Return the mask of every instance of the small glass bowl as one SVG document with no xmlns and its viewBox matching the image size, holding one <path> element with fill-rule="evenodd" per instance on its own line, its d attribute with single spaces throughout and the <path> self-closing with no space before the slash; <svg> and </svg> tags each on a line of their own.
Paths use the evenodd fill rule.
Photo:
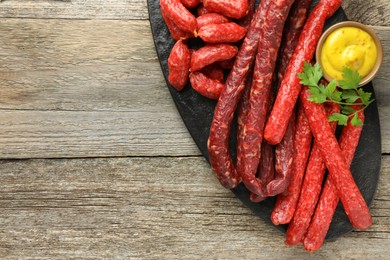
<svg viewBox="0 0 390 260">
<path fill-rule="evenodd" d="M 324 43 L 330 33 L 339 28 L 344 27 L 353 27 L 358 28 L 368 33 L 373 39 L 377 49 L 377 59 L 375 64 L 373 68 L 369 74 L 363 77 L 359 85 L 361 86 L 366 84 L 374 78 L 378 72 L 383 60 L 383 49 L 380 41 L 376 33 L 369 27 L 363 24 L 357 22 L 351 21 L 345 21 L 336 24 L 332 26 L 325 31 L 320 38 L 316 48 L 316 60 L 322 68 L 321 57 L 321 51 Z M 334 79 L 323 70 L 324 77 L 328 82 Z"/>
</svg>

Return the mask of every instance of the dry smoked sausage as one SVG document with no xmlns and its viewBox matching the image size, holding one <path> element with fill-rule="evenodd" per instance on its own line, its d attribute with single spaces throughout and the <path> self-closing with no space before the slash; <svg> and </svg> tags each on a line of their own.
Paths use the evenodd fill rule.
<svg viewBox="0 0 390 260">
<path fill-rule="evenodd" d="M 196 18 L 197 22 L 197 26 L 198 30 L 202 27 L 206 25 L 215 24 L 219 24 L 226 23 L 230 22 L 230 19 L 220 14 L 216 13 L 206 13 Z"/>
<path fill-rule="evenodd" d="M 234 113 L 245 86 L 245 81 L 254 61 L 254 57 L 257 50 L 260 34 L 260 29 L 262 25 L 264 16 L 270 0 L 262 0 L 255 13 L 253 21 L 249 27 L 246 36 L 238 53 L 232 69 L 225 83 L 225 87 L 223 90 L 215 108 L 208 141 L 208 148 L 210 163 L 213 171 L 223 186 L 230 189 L 235 187 L 240 183 L 241 179 L 237 173 L 229 152 L 228 142 L 230 133 L 230 127 L 233 119 Z"/>
<path fill-rule="evenodd" d="M 295 117 L 295 110 L 294 108 L 284 136 L 280 143 L 275 147 L 275 159 L 276 163 L 275 168 L 277 178 L 267 185 L 266 190 L 266 194 L 269 196 L 274 196 L 283 192 L 287 187 L 292 171 L 292 166 L 294 150 Z M 286 70 L 288 64 L 294 51 L 299 39 L 299 36 L 306 20 L 308 10 L 312 0 L 298 0 L 292 5 L 288 19 L 287 19 L 282 40 L 280 55 L 281 57 L 277 76 L 278 80 L 278 85 L 280 85 Z"/>
<path fill-rule="evenodd" d="M 160 3 L 161 9 L 164 9 L 166 13 L 166 16 L 170 18 L 179 28 L 187 32 L 188 32 L 192 33 L 196 35 L 197 25 L 196 19 L 194 15 L 190 13 L 188 9 L 182 4 L 180 0 L 160 0 Z"/>
<path fill-rule="evenodd" d="M 246 29 L 233 22 L 228 23 L 214 24 L 205 25 L 200 28 L 198 32 L 199 37 L 206 43 L 231 43 L 236 42 L 240 40 L 244 37 L 246 33 Z"/>
<path fill-rule="evenodd" d="M 179 91 L 183 89 L 186 84 L 188 80 L 189 71 L 191 58 L 191 53 L 189 49 L 185 43 L 181 39 L 175 43 L 168 59 L 168 66 L 169 72 L 168 81 L 175 89 Z"/>
<path fill-rule="evenodd" d="M 160 10 L 165 23 L 166 24 L 172 38 L 176 41 L 180 40 L 181 39 L 185 39 L 191 36 L 191 33 L 185 31 L 181 29 L 167 16 L 166 12 L 163 7 L 162 5 L 160 9 Z"/>
<path fill-rule="evenodd" d="M 190 69 L 192 73 L 193 72 L 197 71 L 217 61 L 221 61 L 230 59 L 236 56 L 238 49 L 236 46 L 229 44 L 216 44 L 214 45 L 207 45 L 197 50 L 192 53 Z"/>
<path fill-rule="evenodd" d="M 181 1 L 185 7 L 189 8 L 193 8 L 197 7 L 200 3 L 200 0 L 181 0 Z"/>
<path fill-rule="evenodd" d="M 247 15 L 248 11 L 248 0 L 203 0 L 203 4 L 204 6 L 208 11 L 220 13 L 228 17 L 239 19 Z"/>
<path fill-rule="evenodd" d="M 301 88 L 300 80 L 297 75 L 297 73 L 302 71 L 304 62 L 310 62 L 312 59 L 326 19 L 328 18 L 341 6 L 342 0 L 321 0 L 315 7 L 309 16 L 300 35 L 298 44 L 290 61 L 287 70 L 280 87 L 273 107 L 264 130 L 264 137 L 269 143 L 274 144 L 280 143 L 284 135 L 290 118 Z"/>
<path fill-rule="evenodd" d="M 310 93 L 307 86 L 303 86 L 300 96 L 308 118 L 311 131 L 318 144 L 325 163 L 329 171 L 329 175 L 338 192 L 346 213 L 353 227 L 360 229 L 365 229 L 372 225 L 372 218 L 367 205 L 362 196 L 353 178 L 348 165 L 345 161 L 342 152 L 335 136 L 328 122 L 328 119 L 323 105 L 314 103 L 308 100 Z"/>
<path fill-rule="evenodd" d="M 223 88 L 224 88 L 224 84 L 219 81 L 215 79 L 212 79 L 208 77 L 204 74 L 200 72 L 195 72 L 190 74 L 190 80 L 191 84 L 195 91 L 204 96 L 211 99 L 218 99 Z"/>
<path fill-rule="evenodd" d="M 302 241 L 310 224 L 310 221 L 315 209 L 322 188 L 323 180 L 326 168 L 322 158 L 321 152 L 316 142 L 314 142 L 305 174 L 298 203 L 293 218 L 288 227 L 286 234 L 286 244 L 291 245 L 296 245 Z M 340 109 L 339 105 L 335 103 L 327 104 L 327 114 L 330 115 L 334 113 L 338 113 Z M 336 122 L 330 122 L 331 127 L 333 132 L 335 132 L 337 124 Z"/>
<path fill-rule="evenodd" d="M 250 96 L 250 104 L 248 113 L 244 128 L 245 135 L 244 141 L 237 144 L 243 152 L 237 155 L 237 171 L 241 177 L 244 184 L 250 191 L 258 195 L 262 194 L 262 181 L 255 176 L 259 164 L 261 147 L 263 136 L 263 130 L 265 123 L 271 100 L 272 77 L 281 40 L 284 24 L 287 18 L 289 10 L 294 0 L 276 0 L 270 2 L 263 25 L 261 36 L 262 37 L 258 47 Z"/>
<path fill-rule="evenodd" d="M 297 116 L 296 130 L 294 140 L 294 150 L 293 167 L 291 179 L 286 191 L 278 195 L 277 201 L 271 215 L 271 221 L 276 225 L 289 223 L 294 215 L 294 214 L 299 197 L 301 189 L 302 182 L 304 175 L 310 150 L 312 139 L 312 135 L 310 130 L 309 123 L 304 111 L 302 104 L 299 104 Z"/>
<path fill-rule="evenodd" d="M 322 245 L 324 241 L 339 200 L 339 198 L 336 187 L 332 183 L 331 179 L 328 178 L 325 183 L 321 196 L 304 240 L 304 246 L 306 250 L 311 251 L 318 250 Z M 362 126 L 352 126 L 350 121 L 347 126 L 343 127 L 339 142 L 340 144 L 340 149 L 342 150 L 346 164 L 351 165 L 355 151 L 359 141 L 362 129 Z M 360 119 L 364 122 L 364 112 L 360 111 L 358 115 Z"/>
<path fill-rule="evenodd" d="M 260 179 L 264 185 L 266 185 L 271 181 L 274 179 L 275 168 L 274 165 L 274 147 L 266 142 L 267 141 L 263 141 L 262 147 L 260 164 L 257 172 L 257 176 L 255 177 L 260 178 Z M 257 195 L 251 192 L 250 196 L 250 200 L 253 202 L 259 202 L 263 200 L 268 197 L 265 193 L 260 195 Z"/>
</svg>

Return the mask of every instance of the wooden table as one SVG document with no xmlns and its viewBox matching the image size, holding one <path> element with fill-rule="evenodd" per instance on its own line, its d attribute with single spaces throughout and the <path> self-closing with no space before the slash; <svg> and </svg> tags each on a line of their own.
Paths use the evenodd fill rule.
<svg viewBox="0 0 390 260">
<path fill-rule="evenodd" d="M 263 259 L 344 258 L 359 259 L 377 256 L 387 257 L 390 244 L 390 91 L 390 6 L 387 0 L 345 0 L 343 6 L 349 18 L 372 26 L 381 38 L 385 53 L 383 67 L 374 82 L 380 111 L 382 138 L 382 168 L 378 190 L 371 210 L 374 224 L 370 229 L 351 233 L 335 241 L 327 242 L 320 251 L 310 255 L 300 247 L 285 247 L 283 234 L 257 217 L 227 190 L 221 187 L 185 128 L 169 94 L 157 59 L 149 24 L 146 0 L 88 0 L 38 1 L 6 0 L 0 2 L 0 156 L 1 187 L 0 192 L 0 258 L 115 258 L 119 259 L 132 258 L 233 258 L 237 259 L 256 258 Z"/>
</svg>

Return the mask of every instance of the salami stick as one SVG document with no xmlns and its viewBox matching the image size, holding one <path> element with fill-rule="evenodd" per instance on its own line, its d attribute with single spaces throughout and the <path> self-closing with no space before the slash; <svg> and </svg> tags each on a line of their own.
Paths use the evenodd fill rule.
<svg viewBox="0 0 390 260">
<path fill-rule="evenodd" d="M 287 20 L 281 48 L 281 56 L 278 74 L 278 80 L 279 84 L 281 83 L 285 74 L 288 65 L 299 40 L 299 37 L 301 33 L 306 20 L 307 16 L 312 0 L 296 0 L 296 1 L 291 8 L 290 14 Z"/>
<path fill-rule="evenodd" d="M 318 250 L 322 245 L 324 241 L 339 200 L 339 198 L 336 187 L 333 184 L 332 180 L 328 178 L 326 182 L 319 201 L 309 227 L 308 231 L 304 240 L 304 246 L 306 250 L 311 251 Z M 342 150 L 346 164 L 351 165 L 357 145 L 359 141 L 362 129 L 362 126 L 352 126 L 350 122 L 343 129 L 339 141 L 341 150 Z M 364 122 L 364 113 L 362 110 L 358 115 L 360 119 Z"/>
<path fill-rule="evenodd" d="M 288 227 L 286 234 L 286 244 L 291 245 L 296 245 L 302 241 L 310 224 L 310 221 L 315 209 L 316 204 L 317 204 L 322 187 L 323 179 L 325 173 L 326 167 L 321 154 L 318 143 L 314 142 L 307 167 L 302 186 L 298 204 L 294 214 L 294 216 Z M 329 103 L 327 113 L 329 115 L 340 111 L 339 105 L 335 103 Z M 335 132 L 337 124 L 335 121 L 330 123 L 333 132 Z"/>
<path fill-rule="evenodd" d="M 287 69 L 276 98 L 274 106 L 271 112 L 264 130 L 264 137 L 269 143 L 274 144 L 280 143 L 285 133 L 289 120 L 291 116 L 301 88 L 300 80 L 297 75 L 297 73 L 302 71 L 302 68 L 305 61 L 310 62 L 312 59 L 326 19 L 329 18 L 340 6 L 343 0 L 321 0 L 316 6 L 310 14 L 308 19 L 300 35 L 298 44 L 294 51 L 293 55 Z"/>
<path fill-rule="evenodd" d="M 261 179 L 262 182 L 266 184 L 270 182 L 274 177 L 274 150 L 272 146 L 265 142 L 262 146 L 261 157 L 260 164 L 257 171 L 257 177 Z M 245 89 L 238 106 L 237 120 L 238 124 L 237 133 L 237 138 L 238 142 L 242 142 L 244 137 L 244 126 L 248 112 L 249 108 L 249 98 L 252 81 L 252 72 L 247 79 Z M 250 196 L 251 202 L 259 202 L 263 200 L 267 197 L 263 194 L 257 195 L 251 192 Z"/>
<path fill-rule="evenodd" d="M 275 157 L 276 165 L 275 167 L 277 178 L 267 185 L 266 192 L 267 196 L 273 196 L 283 192 L 287 187 L 291 176 L 294 148 L 295 119 L 295 115 L 290 118 L 284 137 L 275 149 Z M 299 36 L 306 20 L 308 11 L 312 0 L 297 0 L 292 6 L 284 31 L 281 48 L 281 55 L 279 68 L 277 76 L 278 76 L 278 84 L 280 85 L 291 57 L 298 42 Z M 293 108 L 293 116 L 295 114 Z"/>
<path fill-rule="evenodd" d="M 274 147 L 265 141 L 263 141 L 261 154 L 261 158 L 259 167 L 257 171 L 257 176 L 255 177 L 260 178 L 260 179 L 264 185 L 266 185 L 271 181 L 274 179 L 274 175 L 275 171 L 274 166 Z M 265 194 L 257 195 L 251 192 L 250 196 L 250 200 L 253 202 L 259 202 L 269 197 Z"/>
<path fill-rule="evenodd" d="M 263 132 L 271 97 L 270 95 L 272 86 L 272 77 L 281 40 L 284 24 L 287 18 L 289 10 L 294 0 L 271 0 L 264 22 L 261 35 L 261 40 L 258 47 L 250 96 L 250 104 L 246 122 L 244 126 L 244 142 L 236 144 L 243 147 L 239 150 L 244 152 L 237 155 L 237 171 L 241 177 L 244 184 L 250 191 L 259 195 L 262 194 L 262 181 L 255 176 L 259 163 L 260 157 L 261 145 L 263 138 Z"/>
<path fill-rule="evenodd" d="M 253 76 L 253 68 L 252 68 L 247 80 L 245 82 L 245 88 L 243 92 L 242 96 L 238 105 L 237 112 L 237 142 L 242 142 L 244 137 L 244 131 L 243 133 L 244 127 L 249 109 L 249 100 L 250 92 Z M 241 147 L 237 147 L 238 150 Z M 236 152 L 239 153 L 241 152 Z"/>
<path fill-rule="evenodd" d="M 298 108 L 296 127 L 294 142 L 294 149 L 293 170 L 290 182 L 286 191 L 278 195 L 277 201 L 271 215 L 271 220 L 275 225 L 286 224 L 290 222 L 294 214 L 299 197 L 303 178 L 306 167 L 312 140 L 312 135 L 310 131 L 309 123 L 304 111 L 302 104 L 300 104 Z"/>
<path fill-rule="evenodd" d="M 328 122 L 328 119 L 323 105 L 314 103 L 308 100 L 310 93 L 306 85 L 301 92 L 301 99 L 307 115 L 312 133 L 318 144 L 327 167 L 329 171 L 330 177 L 337 190 L 341 201 L 352 225 L 354 227 L 358 229 L 365 229 L 372 225 L 372 219 L 368 207 L 361 194 L 353 178 L 349 168 L 344 159 L 344 156 Z"/>
<path fill-rule="evenodd" d="M 284 139 L 276 146 L 275 151 L 275 179 L 268 183 L 265 189 L 266 196 L 274 196 L 283 192 L 286 190 L 291 178 L 293 162 L 294 150 L 294 139 L 296 123 L 296 116 L 294 112 L 290 120 L 291 125 L 287 128 Z"/>
<path fill-rule="evenodd" d="M 253 22 L 248 29 L 247 34 L 237 55 L 232 69 L 225 83 L 225 87 L 222 92 L 215 108 L 214 115 L 211 126 L 208 142 L 208 148 L 210 163 L 213 171 L 223 186 L 230 189 L 236 187 L 241 180 L 240 176 L 237 173 L 230 155 L 228 145 L 228 141 L 230 133 L 230 127 L 232 122 L 235 109 L 240 98 L 245 85 L 244 82 L 254 61 L 255 54 L 257 50 L 260 34 L 260 29 L 262 25 L 264 16 L 270 0 L 262 0 L 254 16 Z"/>
</svg>

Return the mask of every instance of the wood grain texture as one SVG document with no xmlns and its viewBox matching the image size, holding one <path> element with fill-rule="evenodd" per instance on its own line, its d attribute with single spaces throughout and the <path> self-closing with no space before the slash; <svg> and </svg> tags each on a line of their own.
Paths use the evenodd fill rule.
<svg viewBox="0 0 390 260">
<path fill-rule="evenodd" d="M 385 26 L 390 26 L 390 6 L 388 0 L 369 0 L 371 1 L 363 0 L 348 0 L 343 2 L 342 6 L 346 13 L 349 20 L 360 22 L 368 25 Z"/>
<path fill-rule="evenodd" d="M 9 18 L 30 18 L 71 19 L 125 19 L 147 19 L 148 17 L 146 0 L 65 0 L 61 1 L 51 0 L 6 0 L 4 1 L 0 1 L 0 17 Z"/>
<path fill-rule="evenodd" d="M 126 258 L 171 259 L 215 259 L 219 258 L 240 259 L 334 259 L 365 259 L 374 255 L 386 255 L 390 242 L 390 185 L 387 181 L 390 177 L 390 158 L 385 156 L 377 195 L 372 208 L 374 225 L 366 231 L 353 232 L 335 241 L 327 242 L 322 250 L 310 255 L 304 251 L 302 247 L 288 247 L 284 245 L 284 237 L 282 233 L 257 217 L 240 203 L 229 191 L 220 186 L 204 159 L 200 157 L 176 158 L 141 158 L 41 160 L 0 161 L 1 182 L 0 199 L 0 259 L 33 257 L 38 258 L 111 258 L 122 259 Z"/>
<path fill-rule="evenodd" d="M 148 21 L 57 20 L 13 19 L 2 19 L 0 29 L 0 81 L 2 92 L 0 96 L 0 115 L 3 125 L 0 129 L 0 157 L 5 158 L 53 158 L 70 157 L 174 155 L 192 156 L 201 154 L 187 132 L 168 92 L 156 55 Z M 381 70 L 374 83 L 376 87 L 382 125 L 383 153 L 390 153 L 390 114 L 389 103 L 390 65 L 389 57 L 390 49 L 390 27 L 374 27 L 381 38 L 385 52 L 385 59 Z"/>
<path fill-rule="evenodd" d="M 147 6 L 146 0 L 67 0 L 63 1 L 47 0 L 43 1 L 25 0 L 8 0 L 4 1 L 0 1 L 0 17 L 7 18 L 44 18 L 83 19 L 148 19 Z M 362 0 L 344 0 L 343 7 L 349 19 L 372 25 L 390 26 L 390 7 L 387 0 L 374 0 L 370 1 Z"/>
</svg>

